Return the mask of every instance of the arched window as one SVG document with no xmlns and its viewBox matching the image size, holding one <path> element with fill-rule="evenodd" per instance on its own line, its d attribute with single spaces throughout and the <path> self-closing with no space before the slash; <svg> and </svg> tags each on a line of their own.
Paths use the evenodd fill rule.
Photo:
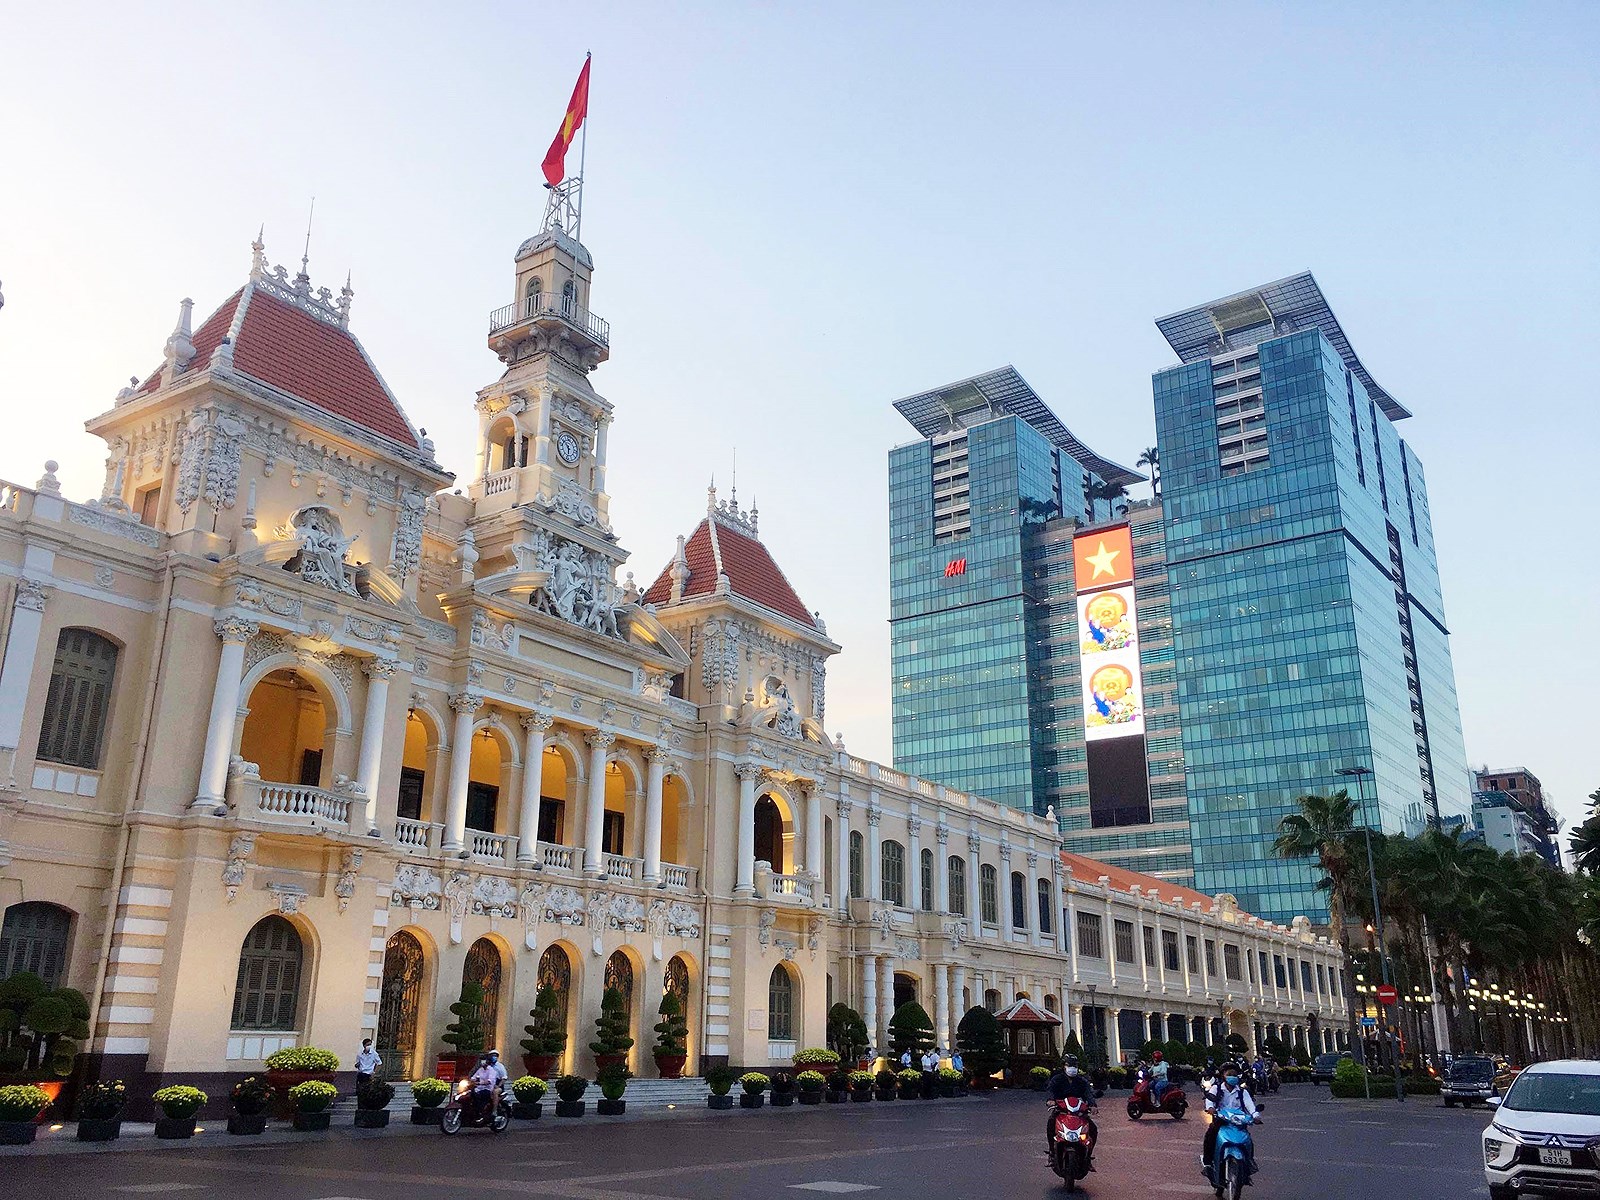
<svg viewBox="0 0 1600 1200">
<path fill-rule="evenodd" d="M 1027 910 L 1026 883 L 1024 876 L 1019 872 L 1013 872 L 1010 877 L 1011 923 L 1015 929 L 1026 929 Z"/>
<path fill-rule="evenodd" d="M 950 910 L 953 915 L 967 916 L 966 860 L 959 856 L 950 856 L 948 860 L 948 883 Z"/>
<path fill-rule="evenodd" d="M 542 280 L 537 276 L 530 276 L 525 286 L 525 316 L 535 315 L 539 310 L 539 300 L 542 290 Z"/>
<path fill-rule="evenodd" d="M 980 891 L 981 919 L 984 924 L 998 924 L 998 894 L 997 872 L 994 866 L 984 863 L 980 868 Z"/>
<path fill-rule="evenodd" d="M 571 313 L 576 306 L 577 291 L 574 279 L 570 277 L 563 283 L 562 294 L 562 308 L 564 313 Z"/>
<path fill-rule="evenodd" d="M 673 957 L 668 963 L 664 976 L 663 992 L 672 994 L 676 997 L 686 1020 L 689 1012 L 689 1003 L 690 981 L 688 968 L 682 956 L 678 955 Z"/>
<path fill-rule="evenodd" d="M 1052 889 L 1051 881 L 1047 879 L 1040 879 L 1037 884 L 1038 930 L 1042 934 L 1050 934 L 1052 930 L 1052 914 L 1053 910 Z"/>
<path fill-rule="evenodd" d="M 479 1013 L 480 1020 L 486 1037 L 492 1043 L 497 1039 L 498 1019 L 498 1007 L 500 1003 L 503 965 L 500 951 L 495 943 L 486 938 L 478 938 L 469 949 L 463 968 L 463 982 L 477 983 L 483 990 L 483 998 Z"/>
<path fill-rule="evenodd" d="M 849 836 L 849 893 L 852 898 L 861 898 L 864 894 L 863 869 L 864 845 L 862 834 L 858 831 L 852 831 Z"/>
<path fill-rule="evenodd" d="M 984 993 L 983 1007 L 991 1013 L 997 1012 L 1001 1006 L 1001 999 L 999 991 L 994 989 L 987 989 Z"/>
<path fill-rule="evenodd" d="M 302 939 L 292 924 L 282 916 L 272 915 L 262 919 L 247 934 L 241 950 L 231 1022 L 232 1030 L 291 1031 L 297 1029 L 298 999 L 303 963 Z"/>
<path fill-rule="evenodd" d="M 786 968 L 780 964 L 774 967 L 769 979 L 768 1014 L 768 1036 L 770 1040 L 794 1041 L 794 1011 L 793 980 Z"/>
<path fill-rule="evenodd" d="M 922 849 L 920 853 L 920 906 L 923 911 L 932 911 L 934 906 L 934 857 L 931 849 Z"/>
<path fill-rule="evenodd" d="M 71 627 L 60 632 L 46 700 L 37 755 L 39 760 L 97 770 L 108 715 L 118 648 L 113 642 L 89 630 Z"/>
<path fill-rule="evenodd" d="M 564 1031 L 567 1026 L 568 1010 L 572 984 L 571 960 L 563 948 L 559 946 L 551 946 L 544 953 L 540 960 L 537 977 L 537 986 L 540 991 L 548 987 L 559 999 L 560 1026 Z"/>
<path fill-rule="evenodd" d="M 904 883 L 905 857 L 903 845 L 893 840 L 883 842 L 881 851 L 882 873 L 882 900 L 900 906 L 904 906 Z"/>
<path fill-rule="evenodd" d="M 30 972 L 40 977 L 52 989 L 61 986 L 65 973 L 71 918 L 70 910 L 45 902 L 23 902 L 6 907 L 0 930 L 0 980 L 24 972 Z"/>
</svg>

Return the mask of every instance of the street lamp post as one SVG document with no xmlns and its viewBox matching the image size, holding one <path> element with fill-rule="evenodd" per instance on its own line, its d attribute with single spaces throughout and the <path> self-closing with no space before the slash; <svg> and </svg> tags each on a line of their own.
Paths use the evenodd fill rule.
<svg viewBox="0 0 1600 1200">
<path fill-rule="evenodd" d="M 1365 778 L 1372 775 L 1371 769 L 1360 766 L 1337 768 L 1336 775 L 1357 778 L 1358 798 L 1362 809 L 1369 880 L 1383 984 L 1392 984 L 1384 934 L 1383 921 L 1379 902 L 1372 845 L 1372 822 L 1366 811 Z M 1404 1101 L 1404 1096 L 1401 1067 L 1395 1047 L 1391 1042 L 1396 1097 L 1397 1101 Z M 1380 1026 L 1386 1039 L 1389 1035 L 1385 1006 L 1380 1002 L 1378 1006 Z"/>
</svg>

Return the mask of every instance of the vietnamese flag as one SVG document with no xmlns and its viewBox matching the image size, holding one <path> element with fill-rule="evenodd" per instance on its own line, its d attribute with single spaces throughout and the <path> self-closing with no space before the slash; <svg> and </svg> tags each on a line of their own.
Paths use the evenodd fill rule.
<svg viewBox="0 0 1600 1200">
<path fill-rule="evenodd" d="M 561 183 L 565 175 L 565 154 L 575 138 L 587 115 L 590 71 L 590 57 L 586 56 L 585 64 L 581 70 L 562 123 L 542 163 L 543 172 L 549 186 L 553 187 Z"/>
</svg>

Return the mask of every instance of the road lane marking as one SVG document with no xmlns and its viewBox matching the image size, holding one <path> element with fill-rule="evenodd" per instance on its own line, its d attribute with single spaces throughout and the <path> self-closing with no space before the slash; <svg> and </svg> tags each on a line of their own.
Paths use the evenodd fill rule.
<svg viewBox="0 0 1600 1200">
<path fill-rule="evenodd" d="M 1398 1147 L 1435 1148 L 1439 1148 L 1439 1143 L 1429 1142 L 1399 1141 L 1391 1141 L 1389 1145 Z"/>
<path fill-rule="evenodd" d="M 158 1183 L 137 1184 L 116 1186 L 109 1189 L 113 1191 L 134 1194 L 152 1194 L 176 1192 L 195 1190 L 202 1190 L 202 1185 L 178 1182 L 164 1182 Z"/>
<path fill-rule="evenodd" d="M 804 1190 L 828 1193 L 849 1193 L 873 1190 L 881 1190 L 878 1186 L 827 1180 L 803 1184 L 788 1185 L 791 1190 Z"/>
</svg>

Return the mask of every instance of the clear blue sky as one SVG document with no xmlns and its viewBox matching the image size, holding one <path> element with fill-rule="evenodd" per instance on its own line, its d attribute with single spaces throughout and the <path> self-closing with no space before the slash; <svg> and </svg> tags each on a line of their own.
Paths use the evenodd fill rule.
<svg viewBox="0 0 1600 1200">
<path fill-rule="evenodd" d="M 594 379 L 617 408 L 610 477 L 616 524 L 641 582 L 655 575 L 701 512 L 709 475 L 726 484 L 737 446 L 741 500 L 759 500 L 767 543 L 845 649 L 831 675 L 829 721 L 856 753 L 889 757 L 885 451 L 913 436 L 888 405 L 903 394 L 1013 362 L 1091 447 L 1128 462 L 1154 440 L 1149 375 L 1173 361 L 1151 318 L 1305 268 L 1314 270 L 1373 375 L 1417 415 L 1401 427 L 1426 463 L 1471 762 L 1532 768 L 1573 818 L 1596 786 L 1597 552 L 1595 314 L 1600 311 L 1600 4 L 642 5 L 185 4 L 11 4 L 0 40 L 0 374 L 0 476 L 30 484 L 53 456 L 71 495 L 98 492 L 102 448 L 81 429 L 128 377 L 154 367 L 183 295 L 205 314 L 243 279 L 260 222 L 274 260 L 297 263 L 309 195 L 317 196 L 312 278 L 333 287 L 354 270 L 354 327 L 411 414 L 459 473 L 472 469 L 472 395 L 498 372 L 483 342 L 486 313 L 511 299 L 511 253 L 542 215 L 538 167 L 587 48 L 595 53 L 585 238 L 597 261 L 593 308 L 612 322 L 614 359 Z"/>
</svg>

